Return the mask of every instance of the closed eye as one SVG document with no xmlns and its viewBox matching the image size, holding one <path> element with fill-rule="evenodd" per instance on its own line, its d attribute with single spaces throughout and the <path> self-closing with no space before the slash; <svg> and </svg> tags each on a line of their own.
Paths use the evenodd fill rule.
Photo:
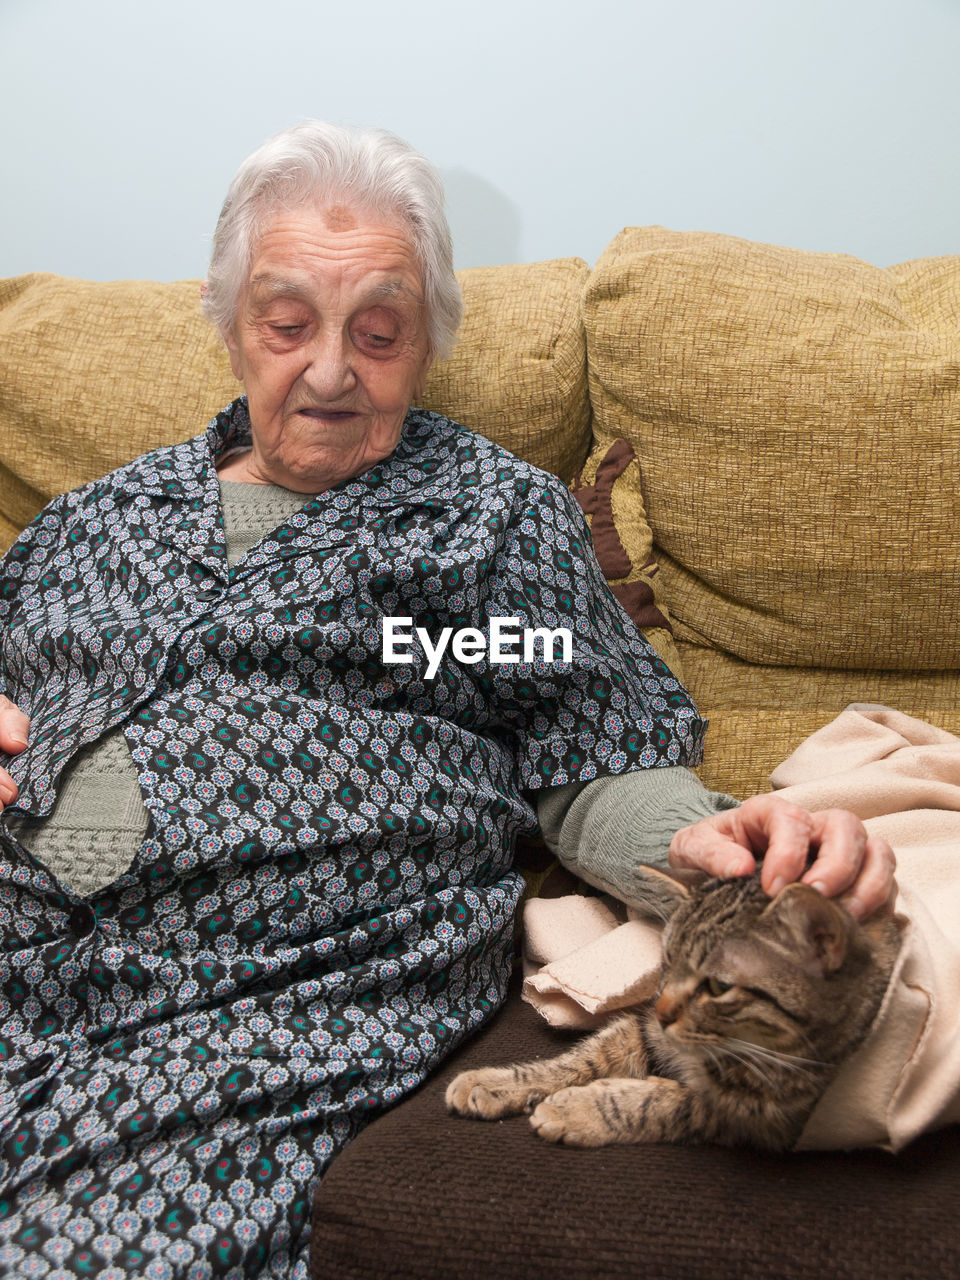
<svg viewBox="0 0 960 1280">
<path fill-rule="evenodd" d="M 354 344 L 362 354 L 373 356 L 381 354 L 389 358 L 393 355 L 402 334 L 413 332 L 413 319 L 403 311 L 399 312 L 394 306 L 374 305 L 355 315 L 351 324 L 351 334 Z"/>
</svg>

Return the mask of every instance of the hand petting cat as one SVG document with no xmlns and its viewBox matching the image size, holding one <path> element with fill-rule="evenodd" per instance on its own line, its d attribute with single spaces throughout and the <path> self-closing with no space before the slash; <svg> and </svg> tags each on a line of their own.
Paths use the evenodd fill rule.
<svg viewBox="0 0 960 1280">
<path fill-rule="evenodd" d="M 774 795 L 768 794 L 753 796 L 740 805 L 678 830 L 671 841 L 669 859 L 673 867 L 702 869 L 715 876 L 728 877 L 752 874 L 762 856 L 761 884 L 768 894 L 774 897 L 785 884 L 799 880 L 838 900 L 857 919 L 863 920 L 879 909 L 891 907 L 896 893 L 894 853 L 886 841 L 868 834 L 859 818 L 846 810 L 832 809 L 811 813 Z"/>
</svg>

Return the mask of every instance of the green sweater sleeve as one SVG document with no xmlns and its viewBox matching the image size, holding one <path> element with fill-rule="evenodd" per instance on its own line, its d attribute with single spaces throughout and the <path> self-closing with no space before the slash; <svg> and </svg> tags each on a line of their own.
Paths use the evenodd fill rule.
<svg viewBox="0 0 960 1280">
<path fill-rule="evenodd" d="M 551 788 L 538 795 L 537 812 L 545 842 L 565 866 L 582 879 L 624 901 L 636 900 L 637 868 L 641 864 L 666 866 L 670 841 L 678 829 L 739 805 L 732 796 L 706 790 L 691 770 L 678 766 L 631 771 L 625 774 Z"/>
</svg>

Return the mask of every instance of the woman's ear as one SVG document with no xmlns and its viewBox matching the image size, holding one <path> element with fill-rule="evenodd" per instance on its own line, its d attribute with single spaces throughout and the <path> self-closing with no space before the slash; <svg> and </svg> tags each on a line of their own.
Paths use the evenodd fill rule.
<svg viewBox="0 0 960 1280">
<path fill-rule="evenodd" d="M 227 349 L 232 371 L 239 382 L 244 382 L 244 367 L 241 352 L 232 328 L 230 329 L 221 329 L 221 336 Z"/>
</svg>

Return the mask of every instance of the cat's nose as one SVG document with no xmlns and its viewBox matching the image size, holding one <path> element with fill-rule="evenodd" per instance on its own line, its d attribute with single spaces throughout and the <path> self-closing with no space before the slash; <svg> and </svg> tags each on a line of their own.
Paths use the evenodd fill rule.
<svg viewBox="0 0 960 1280">
<path fill-rule="evenodd" d="M 665 989 L 658 998 L 655 1005 L 655 1014 L 662 1027 L 666 1027 L 674 1022 L 677 1018 L 680 1006 L 680 1000 Z"/>
</svg>

